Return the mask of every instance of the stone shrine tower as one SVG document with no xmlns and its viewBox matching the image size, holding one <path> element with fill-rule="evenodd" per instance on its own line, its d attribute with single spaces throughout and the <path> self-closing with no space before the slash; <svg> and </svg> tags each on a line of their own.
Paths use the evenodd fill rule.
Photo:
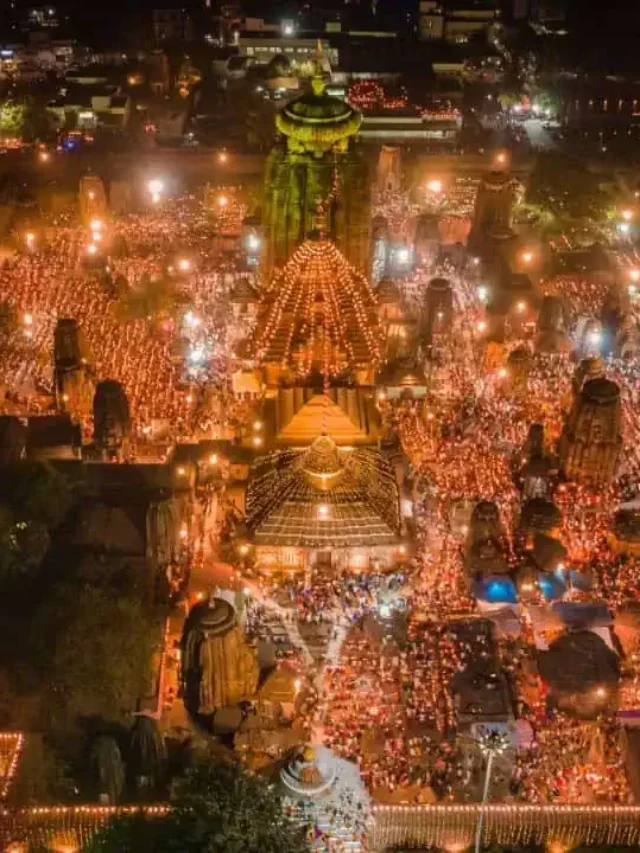
<svg viewBox="0 0 640 853">
<path fill-rule="evenodd" d="M 560 444 L 560 458 L 565 473 L 568 478 L 600 486 L 610 483 L 615 474 L 622 446 L 621 429 L 621 407 L 620 390 L 617 384 L 603 377 L 588 380 L 575 400 L 566 422 Z"/>
<path fill-rule="evenodd" d="M 354 149 L 353 142 L 361 123 L 361 114 L 344 101 L 326 94 L 324 78 L 317 76 L 312 81 L 313 89 L 285 106 L 276 116 L 276 126 L 286 142 L 276 144 L 267 161 L 263 223 L 265 242 L 261 273 L 267 280 L 275 269 L 282 268 L 301 244 L 316 231 L 320 231 L 333 242 L 358 271 L 369 271 L 370 188 L 365 163 Z"/>
</svg>

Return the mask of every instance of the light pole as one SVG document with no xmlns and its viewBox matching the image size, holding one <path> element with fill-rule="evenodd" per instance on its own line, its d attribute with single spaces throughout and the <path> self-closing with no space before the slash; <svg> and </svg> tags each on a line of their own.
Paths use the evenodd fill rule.
<svg viewBox="0 0 640 853">
<path fill-rule="evenodd" d="M 483 735 L 476 741 L 479 747 L 481 752 L 487 759 L 483 791 L 482 803 L 480 808 L 475 840 L 475 853 L 480 853 L 482 837 L 485 809 L 488 799 L 493 762 L 495 756 L 500 754 L 506 750 L 509 744 L 509 740 L 506 734 L 495 730 L 491 730 Z"/>
</svg>

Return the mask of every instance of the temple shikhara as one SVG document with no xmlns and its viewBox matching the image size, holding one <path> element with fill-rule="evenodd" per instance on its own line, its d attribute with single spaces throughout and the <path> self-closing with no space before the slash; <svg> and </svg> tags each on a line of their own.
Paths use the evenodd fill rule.
<svg viewBox="0 0 640 853">
<path fill-rule="evenodd" d="M 534 168 L 527 157 L 483 150 L 447 155 L 424 149 L 438 115 L 458 115 L 449 103 L 418 111 L 406 91 L 392 97 L 379 82 L 349 80 L 341 91 L 321 47 L 295 67 L 300 78 L 272 77 L 263 94 L 276 138 L 257 178 L 254 157 L 220 148 L 195 190 L 196 155 L 184 183 L 153 173 L 138 190 L 121 177 L 83 176 L 74 206 L 21 230 L 0 270 L 0 588 L 9 638 L 0 665 L 0 853 L 86 850 L 114 815 L 186 815 L 174 794 L 189 767 L 236 762 L 253 782 L 258 776 L 316 853 L 545 847 L 549 852 L 640 847 L 640 268 L 635 246 L 640 211 L 577 224 L 523 199 Z M 393 145 L 387 128 L 400 126 L 417 142 Z"/>
</svg>

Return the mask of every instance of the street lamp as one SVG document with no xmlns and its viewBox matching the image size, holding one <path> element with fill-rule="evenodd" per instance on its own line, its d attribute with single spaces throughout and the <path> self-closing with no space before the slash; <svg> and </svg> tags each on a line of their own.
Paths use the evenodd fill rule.
<svg viewBox="0 0 640 853">
<path fill-rule="evenodd" d="M 487 287 L 483 285 L 479 285 L 476 290 L 476 294 L 479 301 L 485 305 L 488 300 L 489 292 Z"/>
<path fill-rule="evenodd" d="M 484 818 L 484 810 L 488 800 L 489 791 L 491 780 L 491 775 L 494 758 L 498 755 L 502 754 L 509 746 L 509 739 L 505 733 L 495 730 L 490 730 L 484 734 L 476 741 L 482 754 L 487 760 L 485 775 L 482 801 L 479 816 L 475 840 L 475 853 L 480 853 Z"/>
</svg>

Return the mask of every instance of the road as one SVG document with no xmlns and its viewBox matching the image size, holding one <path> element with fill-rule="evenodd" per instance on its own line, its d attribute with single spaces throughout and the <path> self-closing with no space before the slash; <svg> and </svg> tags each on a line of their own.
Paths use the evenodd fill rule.
<svg viewBox="0 0 640 853">
<path fill-rule="evenodd" d="M 529 119 L 522 124 L 528 136 L 530 142 L 534 150 L 545 151 L 555 150 L 557 146 L 555 142 L 552 138 L 539 119 Z"/>
</svg>

